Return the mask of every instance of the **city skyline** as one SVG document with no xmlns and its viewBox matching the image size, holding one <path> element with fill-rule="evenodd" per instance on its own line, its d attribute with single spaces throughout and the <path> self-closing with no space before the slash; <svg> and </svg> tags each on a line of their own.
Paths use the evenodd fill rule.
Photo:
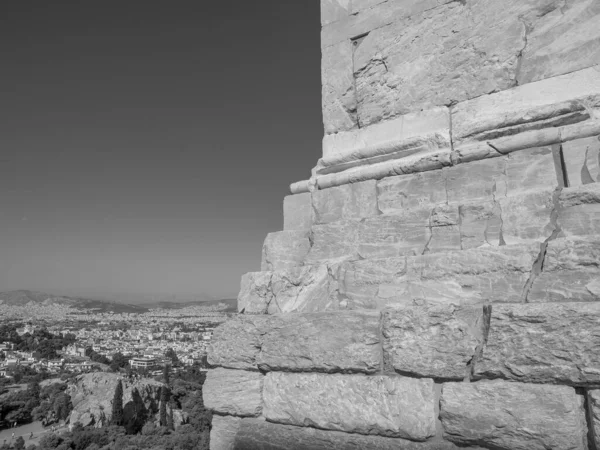
<svg viewBox="0 0 600 450">
<path fill-rule="evenodd" d="M 307 178 L 320 153 L 323 132 L 320 101 L 319 3 L 285 4 L 273 0 L 234 8 L 221 4 L 178 3 L 177 9 L 161 2 L 45 5 L 8 4 L 0 6 L 1 46 L 4 56 L 0 145 L 0 247 L 0 291 L 28 289 L 58 294 L 106 297 L 122 295 L 196 295 L 207 298 L 229 298 L 237 294 L 242 273 L 260 270 L 260 249 L 267 232 L 282 230 L 282 200 L 292 182 Z"/>
</svg>

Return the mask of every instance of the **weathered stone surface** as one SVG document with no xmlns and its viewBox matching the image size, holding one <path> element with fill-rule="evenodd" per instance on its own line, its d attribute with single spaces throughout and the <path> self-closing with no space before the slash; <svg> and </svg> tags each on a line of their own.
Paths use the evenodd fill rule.
<svg viewBox="0 0 600 450">
<path fill-rule="evenodd" d="M 289 371 L 350 372 L 374 373 L 380 369 L 382 357 L 379 334 L 379 314 L 373 312 L 337 311 L 333 313 L 322 313 L 281 315 L 269 323 L 268 330 L 262 338 L 262 349 L 257 358 L 258 367 L 264 371 Z"/>
<path fill-rule="evenodd" d="M 553 211 L 555 213 L 554 191 L 539 191 L 519 196 L 511 197 L 498 200 L 501 210 L 502 225 L 501 229 L 502 235 L 502 241 L 507 245 L 516 244 L 520 244 L 545 241 L 551 235 L 555 228 L 552 218 Z"/>
<path fill-rule="evenodd" d="M 529 302 L 582 301 L 600 301 L 600 237 L 596 236 L 573 237 L 553 240 L 548 243 L 544 261 L 543 272 L 535 279 L 527 298 Z"/>
<path fill-rule="evenodd" d="M 576 71 L 600 63 L 600 29 L 597 25 L 600 21 L 600 3 L 594 0 L 580 0 L 578 1 L 559 3 L 561 6 L 550 11 L 546 11 L 521 18 L 526 24 L 528 29 L 527 44 L 523 51 L 521 64 L 518 77 L 519 86 L 534 81 Z"/>
<path fill-rule="evenodd" d="M 330 312 L 255 316 L 239 315 L 216 328 L 208 352 L 208 360 L 211 365 L 240 369 L 269 371 L 273 370 L 286 371 L 349 372 L 372 373 L 380 369 L 382 357 L 379 334 L 379 314 L 374 312 L 358 311 L 336 311 Z"/>
<path fill-rule="evenodd" d="M 376 180 L 371 180 L 317 191 L 313 192 L 313 203 L 315 223 L 320 224 L 332 222 L 344 219 L 357 219 L 379 215 L 377 200 Z"/>
<path fill-rule="evenodd" d="M 305 426 L 309 425 L 317 428 L 364 434 L 374 434 L 405 438 L 422 442 L 435 434 L 435 421 L 433 383 L 431 379 L 415 379 L 396 376 L 329 375 L 315 374 L 295 374 L 272 372 L 267 374 L 263 393 L 265 418 L 270 421 L 283 424 Z"/>
<path fill-rule="evenodd" d="M 587 392 L 589 405 L 588 406 L 590 410 L 590 417 L 592 422 L 596 447 L 598 448 L 600 445 L 600 390 L 591 390 Z"/>
<path fill-rule="evenodd" d="M 409 304 L 420 299 L 434 302 L 460 304 L 480 304 L 485 301 L 498 302 L 522 302 L 524 289 L 540 249 L 538 244 L 489 247 L 459 251 L 439 253 L 405 258 L 392 258 L 358 261 L 344 264 L 340 272 L 340 294 L 347 298 L 349 307 L 356 308 L 380 309 L 388 305 L 401 304 Z"/>
<path fill-rule="evenodd" d="M 282 270 L 262 272 L 253 272 L 246 274 L 242 277 L 242 286 L 238 298 L 238 310 L 247 314 L 272 314 L 282 312 L 313 312 L 338 308 L 337 292 L 337 284 L 328 265 L 322 265 L 311 265 Z"/>
<path fill-rule="evenodd" d="M 312 213 L 311 194 L 309 192 L 286 196 L 284 199 L 283 211 L 284 209 L 284 230 L 309 230 L 312 225 Z"/>
<path fill-rule="evenodd" d="M 394 177 L 389 177 L 378 182 L 377 187 L 379 208 L 383 214 L 392 214 L 400 212 L 410 208 L 423 208 L 428 206 L 432 207 L 439 204 L 447 203 L 446 179 L 445 172 L 441 170 L 433 171 Z"/>
<path fill-rule="evenodd" d="M 261 337 L 269 328 L 273 316 L 251 316 L 245 315 L 239 315 L 227 321 L 215 328 L 211 342 L 207 350 L 208 363 L 212 365 L 235 369 L 256 370 L 256 358 L 261 349 L 262 341 Z"/>
<path fill-rule="evenodd" d="M 600 71 L 597 66 L 576 72 L 551 78 L 462 102 L 456 105 L 452 112 L 453 136 L 455 147 L 468 140 L 477 140 L 482 141 L 542 128 L 558 126 L 581 121 L 591 117 L 586 109 L 592 107 L 600 102 Z"/>
<path fill-rule="evenodd" d="M 583 406 L 583 398 L 575 393 L 573 388 L 565 386 L 548 386 L 497 381 L 472 383 L 447 383 L 443 385 L 440 416 L 446 438 L 460 444 L 478 444 L 490 448 L 506 450 L 532 450 L 561 449 L 582 450 L 587 449 L 587 429 Z"/>
<path fill-rule="evenodd" d="M 210 450 L 233 450 L 235 446 L 236 435 L 240 426 L 242 419 L 232 416 L 223 416 L 213 415 L 210 436 Z"/>
<path fill-rule="evenodd" d="M 270 233 L 266 237 L 263 247 L 261 266 L 261 271 L 269 271 L 287 269 L 301 266 L 311 247 L 308 231 L 292 230 Z"/>
<path fill-rule="evenodd" d="M 382 330 L 385 365 L 399 373 L 422 377 L 462 380 L 470 375 L 470 363 L 483 344 L 489 316 L 483 306 L 458 306 L 450 304 L 438 304 L 423 302 L 408 305 L 400 305 L 382 311 Z"/>
<path fill-rule="evenodd" d="M 326 25 L 332 22 L 334 22 L 347 17 L 350 12 L 350 0 L 323 0 L 320 2 L 321 8 L 321 24 Z"/>
<path fill-rule="evenodd" d="M 112 417 L 112 402 L 117 384 L 122 377 L 118 374 L 112 373 L 88 373 L 77 377 L 69 386 L 66 392 L 70 395 L 73 408 L 70 418 L 71 428 L 74 423 L 79 422 L 86 426 L 92 426 L 98 428 L 109 424 Z M 121 380 L 123 387 L 123 414 L 124 426 L 128 429 L 133 429 L 139 420 L 137 413 L 142 413 L 150 416 L 158 412 L 158 408 L 163 383 L 150 379 L 144 379 L 132 383 L 126 380 Z"/>
<path fill-rule="evenodd" d="M 306 264 L 317 263 L 324 261 L 340 262 L 346 260 L 358 259 L 358 233 L 360 222 L 355 220 L 344 220 L 321 225 L 315 225 L 312 229 L 312 239 L 313 245 L 306 259 Z"/>
<path fill-rule="evenodd" d="M 526 43 L 526 26 L 515 18 L 535 8 L 544 8 L 552 4 L 550 0 L 514 1 L 499 3 L 492 0 L 483 0 L 476 2 L 452 2 L 406 18 L 400 17 L 389 25 L 371 31 L 355 50 L 354 59 L 359 120 L 362 126 L 417 109 L 429 108 L 435 105 L 447 105 L 493 92 L 510 88 L 516 84 L 519 56 Z"/>
<path fill-rule="evenodd" d="M 503 304 L 493 305 L 488 339 L 481 357 L 475 361 L 475 377 L 502 378 L 527 382 L 542 383 L 559 383 L 575 385 L 585 385 L 600 383 L 600 303 L 574 303 L 530 304 Z"/>
<path fill-rule="evenodd" d="M 600 183 L 594 183 L 577 187 L 564 189 L 561 192 L 558 200 L 559 206 L 559 211 L 557 223 L 560 229 L 559 236 L 576 236 L 600 234 Z"/>
<path fill-rule="evenodd" d="M 323 157 L 317 169 L 317 174 L 325 174 L 333 172 L 337 172 L 361 165 L 372 164 L 392 159 L 398 159 L 417 154 L 449 149 L 451 145 L 450 140 L 450 115 L 447 107 L 439 107 L 428 110 L 410 113 L 387 121 L 359 129 L 327 135 L 323 139 Z"/>
<path fill-rule="evenodd" d="M 568 183 L 569 188 L 600 181 L 600 138 L 595 136 L 566 142 L 562 146 Z"/>
<path fill-rule="evenodd" d="M 334 431 L 326 431 L 308 427 L 302 427 L 278 424 L 274 424 L 260 419 L 242 419 L 239 430 L 235 438 L 235 450 L 341 450 L 366 450 L 370 449 L 385 450 L 460 450 L 457 446 L 447 441 L 438 441 L 417 442 L 396 438 L 391 438 Z M 476 450 L 476 447 L 469 447 L 465 450 Z"/>
<path fill-rule="evenodd" d="M 357 109 L 354 78 L 352 70 L 353 50 L 352 44 L 349 40 L 340 42 L 330 47 L 323 49 L 321 70 L 322 86 L 322 108 L 325 133 L 334 133 L 338 131 L 350 130 L 358 126 L 356 107 Z"/>
<path fill-rule="evenodd" d="M 252 372 L 240 370 L 233 370 L 218 368 L 216 369 L 208 370 L 206 380 L 202 389 L 204 404 L 206 408 L 214 411 L 219 414 L 239 416 L 243 417 L 248 416 L 254 417 L 260 415 L 262 410 L 262 392 L 264 375 L 257 372 Z"/>
<path fill-rule="evenodd" d="M 505 245 L 503 234 L 502 208 L 498 202 L 477 202 L 465 204 L 459 207 L 460 221 L 460 232 L 461 248 L 466 249 L 475 248 L 485 246 L 496 246 Z"/>
</svg>

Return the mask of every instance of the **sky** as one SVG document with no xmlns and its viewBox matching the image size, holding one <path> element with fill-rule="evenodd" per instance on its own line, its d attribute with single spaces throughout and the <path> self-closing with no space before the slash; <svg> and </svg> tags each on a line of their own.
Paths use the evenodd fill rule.
<svg viewBox="0 0 600 450">
<path fill-rule="evenodd" d="M 29 289 L 55 293 L 131 300 L 139 294 L 204 298 L 232 298 L 238 295 L 241 274 L 260 270 L 261 247 L 267 233 L 283 229 L 282 203 L 291 183 L 308 178 L 320 155 L 323 131 L 320 101 L 319 1 L 258 0 L 212 1 L 121 1 L 83 2 L 74 0 L 51 2 L 0 1 L 0 290 Z"/>
</svg>

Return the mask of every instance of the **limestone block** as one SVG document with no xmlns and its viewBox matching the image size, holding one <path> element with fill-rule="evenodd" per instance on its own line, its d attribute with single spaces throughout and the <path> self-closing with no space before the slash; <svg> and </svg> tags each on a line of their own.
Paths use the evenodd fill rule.
<svg viewBox="0 0 600 450">
<path fill-rule="evenodd" d="M 600 181 L 600 138 L 596 136 L 565 142 L 562 146 L 569 187 L 575 187 Z"/>
<path fill-rule="evenodd" d="M 341 449 L 348 450 L 365 450 L 369 449 L 386 450 L 465 450 L 464 447 L 458 447 L 447 441 L 437 441 L 417 442 L 396 438 L 321 430 L 309 427 L 302 427 L 270 423 L 261 419 L 248 419 L 242 420 L 235 438 L 235 450 L 242 450 L 337 450 Z M 475 450 L 475 447 L 469 447 L 465 449 Z"/>
<path fill-rule="evenodd" d="M 433 208 L 433 206 L 446 203 L 447 201 L 445 172 L 441 170 L 386 178 L 377 183 L 378 201 L 379 208 L 383 214 L 392 214 L 400 212 L 407 209 L 428 207 Z"/>
<path fill-rule="evenodd" d="M 594 236 L 571 237 L 553 240 L 548 243 L 544 261 L 543 272 L 535 279 L 527 298 L 529 302 L 582 301 L 600 301 L 600 238 L 595 234 Z"/>
<path fill-rule="evenodd" d="M 503 304 L 493 305 L 488 339 L 481 357 L 475 363 L 475 377 L 499 378 L 536 383 L 559 383 L 575 385 L 585 385 L 600 383 L 600 303 L 574 303 Z"/>
<path fill-rule="evenodd" d="M 333 313 L 328 312 L 305 314 L 282 315 L 271 320 L 269 327 L 261 339 L 261 351 L 257 359 L 258 368 L 263 371 L 289 371 L 350 372 L 374 373 L 380 369 L 382 357 L 379 334 L 379 314 L 374 312 L 337 311 Z"/>
<path fill-rule="evenodd" d="M 305 193 L 286 196 L 284 199 L 284 203 L 283 207 L 284 211 L 284 230 L 309 230 L 312 225 L 312 215 L 311 194 L 307 192 Z"/>
<path fill-rule="evenodd" d="M 273 316 L 252 316 L 240 314 L 215 328 L 212 339 L 207 351 L 207 358 L 210 365 L 234 369 L 257 370 L 256 359 L 260 351 L 262 343 L 261 337 L 271 326 Z"/>
<path fill-rule="evenodd" d="M 363 126 L 417 109 L 426 109 L 436 105 L 447 105 L 493 92 L 510 88 L 515 85 L 519 56 L 525 44 L 525 25 L 514 19 L 533 6 L 550 4 L 550 0 L 541 0 L 526 2 L 514 0 L 500 4 L 493 0 L 483 0 L 471 3 L 451 2 L 422 12 L 411 17 L 399 17 L 391 24 L 371 31 L 355 49 L 354 64 L 359 121 Z"/>
<path fill-rule="evenodd" d="M 242 418 L 231 416 L 223 416 L 213 415 L 211 424 L 210 441 L 210 450 L 233 450 L 235 447 L 235 441 Z"/>
<path fill-rule="evenodd" d="M 392 258 L 358 261 L 344 264 L 340 272 L 340 294 L 347 298 L 349 307 L 354 308 L 380 309 L 388 305 L 409 304 L 416 300 L 445 303 L 462 304 L 480 304 L 485 301 L 498 302 L 520 302 L 534 263 L 540 251 L 539 244 L 489 247 L 404 258 Z"/>
<path fill-rule="evenodd" d="M 306 264 L 328 261 L 338 261 L 358 259 L 358 232 L 360 224 L 358 220 L 345 220 L 319 225 L 312 226 L 312 237 L 313 245 L 306 259 Z"/>
<path fill-rule="evenodd" d="M 591 390 L 587 392 L 588 399 L 590 411 L 590 415 L 594 430 L 595 444 L 597 448 L 600 446 L 600 390 Z"/>
<path fill-rule="evenodd" d="M 375 434 L 423 441 L 435 435 L 435 419 L 433 382 L 429 379 L 415 379 L 396 376 L 329 375 L 317 374 L 297 374 L 270 372 L 266 377 L 263 397 L 265 406 L 264 415 L 267 420 L 282 424 L 304 426 L 308 425 L 323 429 L 364 434 Z"/>
<path fill-rule="evenodd" d="M 444 431 L 444 437 L 458 444 L 478 444 L 488 448 L 507 450 L 587 449 L 587 428 L 583 406 L 583 398 L 575 393 L 572 387 L 528 384 L 499 381 L 471 383 L 444 383 L 442 391 L 440 416 Z"/>
<path fill-rule="evenodd" d="M 499 246 L 505 244 L 502 232 L 503 223 L 502 218 L 502 208 L 498 202 L 475 202 L 459 206 L 460 222 L 460 237 L 462 248 L 465 249 L 475 248 L 483 246 Z"/>
<path fill-rule="evenodd" d="M 560 229 L 560 236 L 576 236 L 600 234 L 600 183 L 593 183 L 571 188 L 563 189 L 558 199 L 559 207 L 558 219 L 557 222 Z"/>
<path fill-rule="evenodd" d="M 600 71 L 596 65 L 590 68 L 524 85 L 459 103 L 454 108 L 452 113 L 453 137 L 456 147 L 467 141 L 478 140 L 482 141 L 546 127 L 554 127 L 581 121 L 590 117 L 586 109 L 600 103 Z"/>
<path fill-rule="evenodd" d="M 563 187 L 563 178 L 556 166 L 560 166 L 560 145 L 547 145 L 549 146 L 537 147 L 510 153 L 506 158 L 506 186 L 505 190 L 508 197 L 517 196 L 535 192 Z"/>
<path fill-rule="evenodd" d="M 510 197 L 498 200 L 501 209 L 502 227 L 502 239 L 507 245 L 537 242 L 543 242 L 551 235 L 555 228 L 553 221 L 552 215 L 555 211 L 554 196 L 554 191 L 539 191 L 518 196 Z"/>
<path fill-rule="evenodd" d="M 459 226 L 456 225 L 452 226 L 448 226 L 430 227 L 430 236 L 425 248 L 424 253 L 447 252 L 461 249 L 461 235 Z"/>
<path fill-rule="evenodd" d="M 415 226 L 414 224 L 408 223 L 399 216 L 381 216 L 365 219 L 360 225 L 358 231 L 358 254 L 363 258 L 381 258 L 421 254 L 425 251 L 430 235 L 430 231 L 428 227 L 424 226 Z"/>
<path fill-rule="evenodd" d="M 309 231 L 295 230 L 288 230 L 279 232 L 269 233 L 264 241 L 262 252 L 261 271 L 270 271 L 275 270 L 288 269 L 301 266 L 310 249 Z"/>
<path fill-rule="evenodd" d="M 238 310 L 247 314 L 272 314 L 282 312 L 312 312 L 338 308 L 337 293 L 337 285 L 328 265 L 310 265 L 283 270 L 260 272 L 253 272 L 246 274 L 242 277 L 242 286 L 238 298 Z"/>
<path fill-rule="evenodd" d="M 378 215 L 376 180 L 371 180 L 317 191 L 313 192 L 313 203 L 315 222 L 317 224 L 322 224 L 344 219 L 359 219 Z"/>
<path fill-rule="evenodd" d="M 323 49 L 322 54 L 321 74 L 322 84 L 322 106 L 324 127 L 326 134 L 349 130 L 357 127 L 356 100 L 354 78 L 352 70 L 353 50 L 352 43 L 348 40 Z"/>
<path fill-rule="evenodd" d="M 321 35 L 321 47 L 325 48 L 342 41 L 358 38 L 368 32 L 392 23 L 398 20 L 405 19 L 442 4 L 447 3 L 452 0 L 424 0 L 416 2 L 412 0 L 394 0 L 390 1 L 372 0 L 352 0 L 351 15 L 347 18 L 323 27 Z"/>
<path fill-rule="evenodd" d="M 407 305 L 399 305 L 386 309 L 382 313 L 382 329 L 385 365 L 401 374 L 407 374 L 411 376 L 461 380 L 470 374 L 470 363 L 483 344 L 487 325 L 486 316 L 489 321 L 489 314 L 484 314 L 484 306 L 458 306 L 450 304 L 439 304 L 423 302 Z"/>
<path fill-rule="evenodd" d="M 251 372 L 239 370 L 233 370 L 218 368 L 207 371 L 207 377 L 202 389 L 204 404 L 206 408 L 221 414 L 239 416 L 260 416 L 262 409 L 262 397 L 263 381 L 264 375 L 257 372 Z"/>
<path fill-rule="evenodd" d="M 348 17 L 350 10 L 350 0 L 321 0 L 320 4 L 321 6 L 321 23 L 323 26 L 328 24 L 342 19 Z"/>
<path fill-rule="evenodd" d="M 522 18 L 528 24 L 527 44 L 523 51 L 522 60 L 518 76 L 519 85 L 542 79 L 576 71 L 600 63 L 600 29 L 597 25 L 600 21 L 600 4 L 594 0 L 581 0 L 572 2 L 566 2 L 559 7 L 549 11 L 538 12 Z"/>
<path fill-rule="evenodd" d="M 372 164 L 392 159 L 399 159 L 413 155 L 449 149 L 451 145 L 450 140 L 450 115 L 447 107 L 437 107 L 426 111 L 414 112 L 380 123 L 358 129 L 327 135 L 323 138 L 323 157 L 317 169 L 317 174 L 325 174 L 344 170 L 361 165 Z"/>
<path fill-rule="evenodd" d="M 506 168 L 507 158 L 503 157 L 477 161 L 465 164 L 461 164 L 444 170 L 447 180 L 447 194 L 449 203 L 466 203 L 474 201 L 488 201 L 493 199 L 495 195 L 501 197 L 506 195 Z"/>
</svg>

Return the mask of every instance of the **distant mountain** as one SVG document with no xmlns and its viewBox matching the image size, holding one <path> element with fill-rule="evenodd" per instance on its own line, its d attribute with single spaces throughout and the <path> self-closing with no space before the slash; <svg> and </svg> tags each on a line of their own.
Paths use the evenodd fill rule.
<svg viewBox="0 0 600 450">
<path fill-rule="evenodd" d="M 152 308 L 171 309 L 179 309 L 192 306 L 214 307 L 220 304 L 227 305 L 226 309 L 220 311 L 229 313 L 233 313 L 237 312 L 237 299 L 227 299 L 204 301 L 194 301 L 180 302 L 160 301 L 153 303 L 147 303 L 143 305 L 136 305 L 119 302 L 79 297 L 63 296 L 55 295 L 42 292 L 26 290 L 15 290 L 17 291 L 0 292 L 0 304 L 20 306 L 24 306 L 30 303 L 49 306 L 54 305 L 61 305 L 68 306 L 79 309 L 92 309 L 99 312 L 130 313 L 143 313 Z"/>
<path fill-rule="evenodd" d="M 140 306 L 100 300 L 77 297 L 59 296 L 37 291 L 23 290 L 15 290 L 17 291 L 0 292 L 0 304 L 19 306 L 24 306 L 30 303 L 47 306 L 56 305 L 61 305 L 68 306 L 79 309 L 92 309 L 101 312 L 128 313 L 140 313 L 147 312 L 148 308 Z"/>
</svg>

